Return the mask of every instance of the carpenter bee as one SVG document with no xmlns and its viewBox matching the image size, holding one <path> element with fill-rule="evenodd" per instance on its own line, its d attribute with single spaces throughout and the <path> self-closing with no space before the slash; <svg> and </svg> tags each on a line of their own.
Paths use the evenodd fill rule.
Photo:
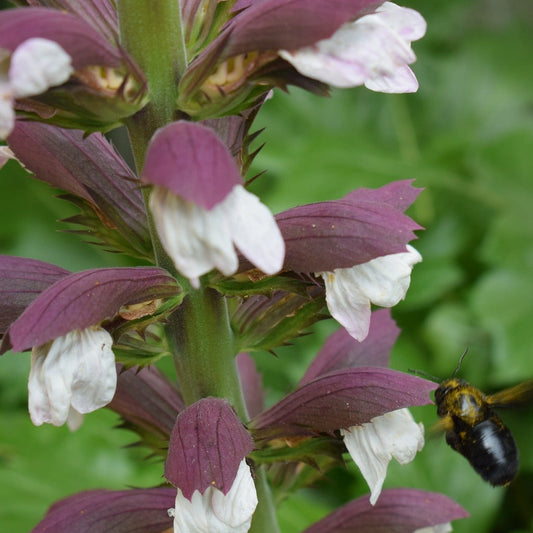
<svg viewBox="0 0 533 533">
<path fill-rule="evenodd" d="M 494 409 L 513 406 L 529 402 L 533 399 L 533 379 L 491 395 L 486 395 L 480 390 L 463 380 L 455 377 L 466 352 L 461 356 L 459 364 L 451 378 L 441 382 L 435 393 L 435 400 L 437 407 L 437 413 L 440 418 L 436 428 L 445 432 L 447 443 L 466 458 L 477 473 L 485 480 L 494 486 L 506 486 L 516 477 L 519 463 L 519 456 L 515 441 L 509 429 L 505 426 Z"/>
</svg>

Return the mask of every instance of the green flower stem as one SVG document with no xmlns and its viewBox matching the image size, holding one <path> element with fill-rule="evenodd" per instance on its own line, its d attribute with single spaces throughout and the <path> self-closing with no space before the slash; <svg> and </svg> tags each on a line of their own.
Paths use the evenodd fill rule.
<svg viewBox="0 0 533 533">
<path fill-rule="evenodd" d="M 235 352 L 226 299 L 215 290 L 209 288 L 192 289 L 171 318 L 171 324 L 176 331 L 175 342 L 175 362 L 181 392 L 186 404 L 191 404 L 200 399 L 209 396 L 226 398 L 236 410 L 241 419 L 246 420 L 247 415 L 235 362 Z"/>
<path fill-rule="evenodd" d="M 117 0 L 121 43 L 133 57 L 146 76 L 150 92 L 150 103 L 133 120 L 135 125 L 143 129 L 145 141 L 149 140 L 156 129 L 175 119 L 175 109 L 178 93 L 178 83 L 187 66 L 187 59 L 181 20 L 180 2 L 173 0 L 158 0 L 154 2 L 141 2 L 137 0 Z M 143 159 L 136 154 L 137 163 L 142 163 Z M 143 142 L 144 150 L 147 142 Z"/>
</svg>

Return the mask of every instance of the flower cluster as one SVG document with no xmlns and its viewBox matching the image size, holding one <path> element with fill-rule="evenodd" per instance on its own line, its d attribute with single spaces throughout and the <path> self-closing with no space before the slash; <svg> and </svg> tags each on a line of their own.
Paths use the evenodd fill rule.
<svg viewBox="0 0 533 533">
<path fill-rule="evenodd" d="M 33 424 L 80 426 L 84 415 L 105 406 L 115 411 L 153 452 L 164 457 L 166 487 L 84 492 L 55 504 L 33 531 L 151 531 L 243 533 L 276 530 L 270 490 L 283 496 L 292 488 L 309 483 L 350 456 L 369 485 L 370 496 L 351 501 L 307 529 L 306 533 L 361 530 L 441 531 L 465 512 L 443 495 L 408 489 L 381 490 L 389 461 L 411 462 L 424 443 L 423 430 L 407 408 L 430 403 L 434 383 L 388 368 L 390 351 L 399 332 L 387 309 L 405 297 L 419 253 L 410 244 L 420 226 L 404 213 L 420 192 L 409 179 L 393 182 L 376 189 L 359 188 L 339 199 L 294 207 L 275 215 L 248 187 L 245 176 L 257 151 L 250 151 L 253 120 L 273 90 L 292 84 L 322 95 L 331 87 L 364 86 L 381 92 L 413 92 L 419 86 L 409 66 L 416 60 L 409 44 L 425 35 L 425 22 L 418 12 L 389 3 L 364 0 L 161 1 L 156 22 L 148 3 L 59 0 L 0 12 L 0 138 L 8 141 L 0 160 L 15 159 L 38 179 L 63 190 L 80 212 L 67 221 L 107 250 L 128 255 L 140 266 L 92 269 L 74 273 L 34 259 L 0 256 L 0 313 L 1 353 L 31 351 L 28 410 Z M 250 351 L 273 351 L 304 332 L 327 313 L 341 326 L 324 344 L 294 390 L 266 409 L 260 379 Z M 137 171 L 131 169 L 102 133 L 124 124 L 129 132 Z M 162 374 L 154 364 L 164 356 L 173 357 L 179 387 Z"/>
</svg>

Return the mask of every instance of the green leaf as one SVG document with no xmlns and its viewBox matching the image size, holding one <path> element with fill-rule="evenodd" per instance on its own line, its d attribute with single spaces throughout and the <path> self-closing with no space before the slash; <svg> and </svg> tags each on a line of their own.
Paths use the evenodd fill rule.
<svg viewBox="0 0 533 533">
<path fill-rule="evenodd" d="M 0 494 L 3 504 L 0 508 L 0 523 L 5 531 L 30 531 L 42 517 L 50 505 L 59 499 L 83 490 L 102 487 L 120 489 L 126 486 L 154 486 L 160 484 L 163 464 L 145 461 L 146 450 L 124 448 L 135 438 L 128 431 L 110 431 L 117 419 L 115 414 L 103 409 L 86 416 L 82 426 L 74 435 L 65 427 L 58 428 L 48 425 L 37 428 L 31 424 L 27 412 L 20 411 L 2 412 L 0 418 L 0 431 L 2 438 L 0 449 Z"/>
</svg>

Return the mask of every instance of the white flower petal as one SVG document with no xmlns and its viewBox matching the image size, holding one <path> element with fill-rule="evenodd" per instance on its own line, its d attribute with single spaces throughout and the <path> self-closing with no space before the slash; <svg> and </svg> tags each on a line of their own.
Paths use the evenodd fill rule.
<svg viewBox="0 0 533 533">
<path fill-rule="evenodd" d="M 110 334 L 103 328 L 96 327 L 79 331 L 73 344 L 72 350 L 77 352 L 79 359 L 79 364 L 71 386 L 72 396 L 71 404 L 74 409 L 83 415 L 106 405 L 112 400 L 115 392 L 117 379 L 114 353 L 112 349 L 113 340 Z"/>
<path fill-rule="evenodd" d="M 0 82 L 0 140 L 5 139 L 11 132 L 14 126 L 15 120 L 15 112 L 13 108 L 13 101 L 10 88 L 6 83 Z M 5 158 L 0 165 L 0 168 L 5 162 Z"/>
<path fill-rule="evenodd" d="M 179 271 L 189 279 L 194 280 L 216 267 L 226 275 L 232 275 L 238 268 L 238 258 L 231 239 L 230 230 L 225 220 L 217 214 L 216 209 L 209 211 L 179 197 L 163 187 L 154 187 L 150 197 L 150 206 L 162 244 Z"/>
<path fill-rule="evenodd" d="M 34 424 L 51 423 L 57 426 L 64 424 L 69 418 L 73 427 L 78 421 L 70 410 L 74 409 L 79 413 L 89 413 L 109 403 L 113 397 L 116 386 L 116 372 L 114 355 L 111 349 L 112 339 L 107 331 L 99 327 L 93 327 L 82 330 L 75 330 L 46 344 L 33 349 L 28 388 L 29 392 L 29 409 L 31 418 Z"/>
<path fill-rule="evenodd" d="M 416 423 L 408 410 L 404 408 L 376 417 L 369 423 L 358 426 L 354 426 L 340 432 L 344 437 L 344 442 L 352 458 L 361 471 L 371 490 L 370 504 L 374 505 L 379 497 L 386 474 L 388 464 L 393 457 L 401 464 L 405 464 L 413 460 L 417 452 L 421 450 L 424 444 L 423 425 Z"/>
<path fill-rule="evenodd" d="M 221 208 L 225 210 L 233 241 L 242 254 L 257 267 L 265 273 L 270 275 L 279 271 L 283 265 L 285 250 L 285 243 L 274 217 L 268 208 L 260 202 L 259 198 L 238 184 L 221 204 Z"/>
<path fill-rule="evenodd" d="M 70 431 L 76 431 L 82 424 L 84 419 L 84 415 L 80 413 L 75 409 L 71 407 L 69 411 L 68 416 L 66 422 L 68 427 Z"/>
<path fill-rule="evenodd" d="M 240 464 L 236 477 L 230 490 L 226 495 L 215 489 L 212 499 L 212 505 L 213 511 L 219 520 L 229 525 L 235 531 L 240 531 L 247 532 L 250 526 L 252 517 L 258 502 L 255 486 L 251 475 L 250 468 L 243 459 Z"/>
<path fill-rule="evenodd" d="M 452 531 L 452 527 L 450 523 L 446 523 L 417 529 L 412 533 L 448 533 Z"/>
<path fill-rule="evenodd" d="M 5 163 L 11 159 L 17 160 L 18 161 L 16 157 L 12 151 L 8 146 L 0 146 L 0 169 L 2 168 Z"/>
<path fill-rule="evenodd" d="M 410 277 L 413 266 L 422 260 L 421 255 L 412 246 L 408 245 L 408 252 L 398 253 L 380 257 L 363 264 L 352 267 L 352 271 L 358 287 L 358 291 L 368 297 L 371 302 L 382 307 L 392 307 L 404 298 L 410 283 Z"/>
<path fill-rule="evenodd" d="M 368 335 L 371 312 L 370 300 L 365 295 L 354 289 L 356 282 L 353 278 L 357 278 L 357 273 L 347 267 L 346 269 L 337 269 L 333 272 L 325 272 L 319 273 L 323 278 L 325 282 L 326 294 L 326 303 L 332 317 L 347 330 L 350 335 L 357 340 L 362 341 Z"/>
<path fill-rule="evenodd" d="M 408 41 L 415 41 L 420 39 L 425 35 L 427 28 L 427 23 L 420 13 L 413 9 L 402 7 L 390 2 L 385 2 L 375 10 L 379 13 L 379 17 L 383 23 L 389 27 L 402 38 Z"/>
<path fill-rule="evenodd" d="M 71 403 L 71 396 L 70 383 L 72 382 L 77 362 L 76 357 L 61 357 L 69 343 L 64 336 L 39 347 L 33 347 L 28 387 L 29 395 L 29 410 L 32 421 L 36 426 L 45 423 L 51 423 L 57 426 L 64 424 L 68 416 Z"/>
<path fill-rule="evenodd" d="M 184 497 L 179 488 L 177 492 L 175 508 L 170 514 L 174 517 L 174 533 L 188 533 L 192 532 L 199 533 L 245 533 L 249 530 L 253 514 L 257 505 L 257 495 L 249 467 L 243 458 L 240 464 L 235 480 L 230 490 L 225 495 L 219 490 L 213 487 L 207 488 L 202 496 L 198 490 L 194 492 L 190 501 Z"/>
<path fill-rule="evenodd" d="M 419 86 L 416 76 L 408 66 L 401 67 L 398 67 L 392 74 L 366 80 L 364 86 L 373 91 L 385 93 L 413 93 L 418 90 Z"/>
<path fill-rule="evenodd" d="M 281 57 L 293 65 L 298 72 L 310 78 L 318 80 L 338 88 L 347 88 L 363 85 L 369 76 L 368 71 L 361 63 L 354 58 L 342 57 L 325 49 L 316 45 L 314 48 L 308 47 L 292 52 L 281 50 L 278 52 Z"/>
<path fill-rule="evenodd" d="M 356 340 L 361 341 L 367 336 L 370 318 L 370 303 L 385 307 L 392 307 L 404 298 L 410 283 L 410 277 L 413 266 L 423 258 L 412 246 L 406 245 L 409 251 L 380 257 L 365 263 L 349 268 L 337 269 L 333 272 L 321 272 L 317 274 L 322 276 L 325 282 L 326 292 L 326 302 L 330 313 Z"/>
<path fill-rule="evenodd" d="M 311 46 L 292 51 L 280 50 L 279 55 L 294 66 L 301 74 L 336 87 L 352 87 L 364 84 L 370 89 L 385 92 L 415 92 L 419 85 L 408 66 L 417 59 L 410 46 L 410 41 L 423 37 L 427 24 L 418 12 L 387 2 L 378 8 L 375 12 L 343 25 L 329 38 L 318 42 Z"/>
<path fill-rule="evenodd" d="M 73 71 L 70 57 L 56 42 L 41 38 L 32 38 L 23 42 L 12 54 L 9 72 L 9 80 L 14 96 L 20 98 L 41 94 L 51 87 L 60 85 L 67 81 Z"/>
</svg>

